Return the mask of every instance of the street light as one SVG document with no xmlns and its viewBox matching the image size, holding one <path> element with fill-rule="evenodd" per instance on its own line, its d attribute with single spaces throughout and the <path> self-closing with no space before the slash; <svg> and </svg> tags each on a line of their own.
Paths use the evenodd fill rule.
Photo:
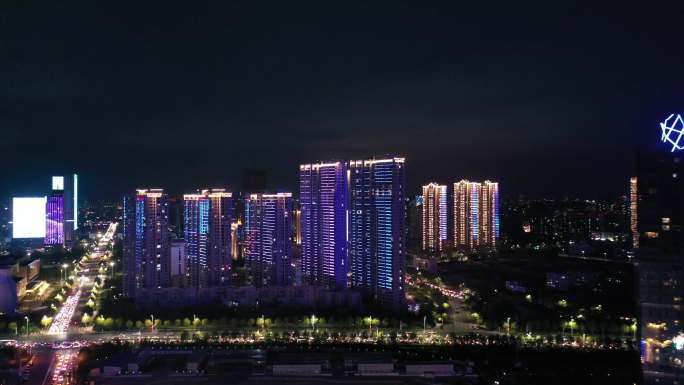
<svg viewBox="0 0 684 385">
<path fill-rule="evenodd" d="M 61 266 L 64 272 L 64 280 L 66 281 L 67 276 L 68 272 L 68 264 L 64 263 L 65 264 L 61 264 L 63 265 Z"/>
<path fill-rule="evenodd" d="M 113 280 L 113 276 L 115 263 L 116 262 L 112 261 L 110 262 L 109 263 L 109 264 L 111 272 L 111 277 Z"/>
<path fill-rule="evenodd" d="M 26 333 L 28 337 L 29 331 L 29 320 L 28 316 L 24 316 L 24 318 L 26 321 Z"/>
</svg>

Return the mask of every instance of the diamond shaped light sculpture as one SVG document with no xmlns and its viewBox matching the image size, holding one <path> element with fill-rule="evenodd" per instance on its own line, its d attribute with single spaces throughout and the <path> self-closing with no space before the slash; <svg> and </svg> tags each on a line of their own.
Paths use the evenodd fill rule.
<svg viewBox="0 0 684 385">
<path fill-rule="evenodd" d="M 661 131 L 662 129 L 661 141 L 672 146 L 671 152 L 684 150 L 684 121 L 680 114 L 671 114 L 664 122 L 660 123 Z"/>
</svg>

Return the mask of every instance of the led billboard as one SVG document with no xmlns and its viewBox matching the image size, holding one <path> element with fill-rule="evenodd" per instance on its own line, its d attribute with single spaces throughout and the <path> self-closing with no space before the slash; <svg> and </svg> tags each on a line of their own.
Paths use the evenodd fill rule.
<svg viewBox="0 0 684 385">
<path fill-rule="evenodd" d="M 53 191 L 64 190 L 64 177 L 62 176 L 53 176 L 52 179 L 52 189 Z"/>
<path fill-rule="evenodd" d="M 44 238 L 46 231 L 46 197 L 15 197 L 13 200 L 13 238 Z"/>
</svg>

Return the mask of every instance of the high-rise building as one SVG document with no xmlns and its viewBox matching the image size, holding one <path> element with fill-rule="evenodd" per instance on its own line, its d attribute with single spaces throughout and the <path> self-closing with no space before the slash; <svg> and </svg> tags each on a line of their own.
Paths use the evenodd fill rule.
<svg viewBox="0 0 684 385">
<path fill-rule="evenodd" d="M 302 260 L 303 275 L 304 281 L 313 284 L 321 284 L 331 288 L 341 289 L 346 288 L 348 268 L 347 257 L 347 230 L 348 192 L 347 167 L 344 162 L 334 161 L 300 165 L 300 192 Z"/>
<path fill-rule="evenodd" d="M 245 219 L 244 228 L 245 235 L 244 246 L 244 256 L 250 280 L 252 284 L 258 287 L 273 285 L 282 286 L 291 285 L 291 266 L 293 233 L 292 213 L 293 207 L 292 194 L 282 192 L 273 194 L 250 194 L 246 196 L 244 204 L 244 215 Z"/>
<path fill-rule="evenodd" d="M 645 140 L 637 156 L 636 175 L 630 181 L 631 216 L 630 224 L 634 233 L 635 265 L 639 280 L 637 301 L 640 309 L 640 315 L 641 357 L 645 384 L 665 383 L 672 384 L 684 382 L 684 365 L 681 360 L 684 349 L 684 309 L 682 303 L 684 296 L 684 153 L 680 145 L 684 123 L 679 116 L 672 115 L 660 124 L 660 130 L 654 129 L 652 135 L 661 141 L 656 145 Z"/>
<path fill-rule="evenodd" d="M 125 196 L 123 204 L 123 270 L 125 274 L 123 291 L 126 296 L 135 297 L 139 289 L 149 289 L 168 286 L 170 282 L 169 227 L 169 220 L 167 196 L 162 189 L 139 189 L 135 194 Z"/>
<path fill-rule="evenodd" d="M 380 302 L 393 307 L 398 311 L 405 303 L 404 295 L 405 289 L 404 275 L 405 271 L 405 225 L 406 208 L 404 200 L 405 194 L 405 158 L 394 158 L 359 160 L 349 162 L 349 189 L 350 193 L 349 216 L 349 250 L 352 274 L 352 285 L 371 295 Z"/>
<path fill-rule="evenodd" d="M 478 244 L 479 228 L 479 203 L 481 184 L 476 182 L 471 182 L 467 180 L 462 180 L 454 184 L 453 203 L 454 223 L 453 227 L 454 235 L 454 245 L 457 247 L 463 247 L 469 249 Z"/>
<path fill-rule="evenodd" d="M 78 229 L 78 174 L 73 174 L 64 176 L 52 176 L 52 196 L 62 196 L 62 230 L 64 241 L 62 244 L 69 244 L 75 240 L 74 230 Z M 53 199 L 53 209 L 56 202 Z"/>
<path fill-rule="evenodd" d="M 630 231 L 632 239 L 632 245 L 635 250 L 639 247 L 638 213 L 638 177 L 631 177 L 630 180 L 629 207 L 629 213 Z"/>
<path fill-rule="evenodd" d="M 64 234 L 64 198 L 61 193 L 54 193 L 47 198 L 46 207 L 46 226 L 44 244 L 50 246 L 64 246 L 65 241 Z"/>
<path fill-rule="evenodd" d="M 172 239 L 170 245 L 170 265 L 171 285 L 175 287 L 184 287 L 187 283 L 187 248 L 184 239 Z"/>
<path fill-rule="evenodd" d="M 495 247 L 500 234 L 499 211 L 499 186 L 497 182 L 486 181 L 482 183 L 462 180 L 454 184 L 454 191 L 453 204 L 454 216 L 453 220 L 454 242 L 455 246 L 468 249 L 479 246 Z"/>
<path fill-rule="evenodd" d="M 45 210 L 46 222 L 44 244 L 47 246 L 65 246 L 65 220 L 64 177 L 60 176 L 52 176 L 52 192 L 47 198 Z"/>
<path fill-rule="evenodd" d="M 210 190 L 203 190 L 198 194 L 184 194 L 184 227 L 188 264 L 188 284 L 193 287 L 202 288 L 223 285 L 229 283 L 231 272 L 231 234 L 232 212 L 232 194 L 222 189 L 214 189 Z"/>
<path fill-rule="evenodd" d="M 434 183 L 423 186 L 422 225 L 422 250 L 432 252 L 439 252 L 444 249 L 447 238 L 447 186 Z"/>
<path fill-rule="evenodd" d="M 494 247 L 499 237 L 499 187 L 498 183 L 485 180 L 481 185 L 479 204 L 479 216 L 478 241 L 479 245 Z"/>
</svg>

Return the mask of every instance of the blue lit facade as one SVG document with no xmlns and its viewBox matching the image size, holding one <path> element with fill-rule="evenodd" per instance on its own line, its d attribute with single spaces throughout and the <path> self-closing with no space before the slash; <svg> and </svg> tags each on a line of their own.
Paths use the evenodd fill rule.
<svg viewBox="0 0 684 385">
<path fill-rule="evenodd" d="M 477 245 L 478 236 L 479 212 L 479 200 L 480 184 L 466 180 L 462 180 L 454 184 L 453 203 L 454 223 L 453 227 L 454 235 L 454 245 L 459 248 L 469 249 Z"/>
<path fill-rule="evenodd" d="M 134 195 L 128 195 L 124 197 L 123 224 L 123 233 L 124 237 L 123 246 L 124 296 L 135 297 L 139 289 L 150 289 L 168 286 L 170 282 L 169 231 L 168 200 L 162 189 L 153 189 L 147 190 L 141 189 Z"/>
<path fill-rule="evenodd" d="M 198 288 L 207 287 L 208 281 L 208 267 L 207 262 L 209 223 L 210 202 L 207 196 L 196 194 L 184 196 L 184 235 L 186 243 L 187 269 L 187 282 L 189 286 Z"/>
<path fill-rule="evenodd" d="M 499 239 L 499 186 L 497 182 L 493 182 L 486 180 L 481 185 L 479 203 L 479 215 L 480 219 L 478 224 L 479 232 L 478 245 L 494 247 Z"/>
<path fill-rule="evenodd" d="M 244 231 L 245 235 L 244 246 L 244 256 L 251 284 L 258 287 L 267 286 L 286 286 L 292 283 L 291 265 L 293 233 L 293 202 L 291 193 L 279 193 L 275 194 L 250 194 L 245 198 L 244 207 L 245 215 Z"/>
<path fill-rule="evenodd" d="M 187 247 L 187 269 L 188 273 L 187 282 L 189 286 L 199 288 L 219 286 L 230 283 L 231 267 L 231 236 L 232 206 L 232 194 L 223 190 L 213 189 L 215 190 L 204 190 L 199 194 L 184 194 L 184 235 Z"/>
<path fill-rule="evenodd" d="M 488 180 L 482 183 L 462 180 L 454 184 L 454 243 L 456 247 L 468 249 L 480 246 L 495 247 L 499 237 L 499 184 Z"/>
<path fill-rule="evenodd" d="M 347 168 L 346 164 L 342 162 L 324 162 L 326 163 L 306 164 L 300 166 L 300 192 L 302 265 L 304 280 L 310 284 L 321 284 L 331 288 L 342 289 L 347 287 L 347 275 L 348 271 L 347 254 L 347 217 L 348 195 Z"/>
<path fill-rule="evenodd" d="M 422 225 L 422 250 L 433 253 L 442 251 L 445 246 L 447 235 L 447 186 L 435 183 L 431 183 L 422 187 L 423 193 L 421 197 Z"/>
<path fill-rule="evenodd" d="M 404 158 L 389 158 L 352 161 L 349 164 L 350 213 L 349 218 L 349 250 L 352 273 L 352 285 L 371 295 L 384 305 L 389 305 L 398 310 L 403 307 L 405 286 L 404 280 L 405 266 L 405 167 Z"/>
</svg>

